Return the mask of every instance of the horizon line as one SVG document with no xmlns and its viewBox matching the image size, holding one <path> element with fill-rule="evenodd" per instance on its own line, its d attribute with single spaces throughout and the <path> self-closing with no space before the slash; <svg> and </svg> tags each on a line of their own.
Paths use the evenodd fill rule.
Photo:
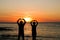
<svg viewBox="0 0 60 40">
<path fill-rule="evenodd" d="M 60 22 L 37 22 L 40 23 L 60 23 Z M 9 23 L 7 24 L 11 23 L 14 24 L 18 22 L 0 22 L 1 23 Z M 28 21 L 27 23 L 29 23 Z"/>
</svg>

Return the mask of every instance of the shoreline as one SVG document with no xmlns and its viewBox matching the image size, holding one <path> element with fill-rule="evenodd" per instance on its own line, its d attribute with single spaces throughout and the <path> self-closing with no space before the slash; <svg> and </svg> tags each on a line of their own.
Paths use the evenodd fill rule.
<svg viewBox="0 0 60 40">
<path fill-rule="evenodd" d="M 0 35 L 0 37 L 18 37 L 18 35 Z M 48 36 L 35 36 L 37 37 L 48 38 L 60 38 L 60 37 L 56 37 Z M 26 37 L 33 37 L 31 36 L 23 36 Z"/>
</svg>

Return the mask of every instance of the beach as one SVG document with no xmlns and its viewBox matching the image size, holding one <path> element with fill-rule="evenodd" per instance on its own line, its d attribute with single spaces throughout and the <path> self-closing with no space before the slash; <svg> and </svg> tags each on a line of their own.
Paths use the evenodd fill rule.
<svg viewBox="0 0 60 40">
<path fill-rule="evenodd" d="M 37 33 L 37 35 L 36 39 L 39 40 L 60 40 L 60 23 L 56 22 L 58 23 L 54 22 L 56 23 L 50 22 L 46 22 L 44 23 L 38 23 L 38 25 L 36 29 Z M 18 34 L 18 25 L 15 23 L 0 23 L 0 28 L 3 28 L 1 29 L 0 30 L 0 40 L 17 40 L 18 36 L 17 38 Z M 32 28 L 30 24 L 29 23 L 26 23 L 25 27 L 24 25 L 24 30 L 25 38 L 24 36 L 25 40 L 32 40 L 32 34 L 31 36 L 32 32 L 31 34 L 32 30 L 31 28 Z M 22 39 L 22 38 L 21 37 L 21 39 Z"/>
</svg>

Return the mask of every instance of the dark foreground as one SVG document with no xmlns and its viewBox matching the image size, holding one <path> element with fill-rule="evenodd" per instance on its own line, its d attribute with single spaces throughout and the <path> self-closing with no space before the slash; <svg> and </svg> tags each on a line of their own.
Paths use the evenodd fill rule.
<svg viewBox="0 0 60 40">
<path fill-rule="evenodd" d="M 39 23 L 39 25 L 37 26 L 37 37 L 36 38 L 37 40 L 60 40 L 60 23 Z M 0 23 L 0 40 L 17 40 L 18 37 L 17 37 L 17 33 L 18 33 L 18 25 L 16 24 L 9 23 L 9 24 L 5 23 L 3 24 L 3 23 L 2 24 Z M 31 32 L 30 31 L 31 31 L 31 27 L 28 22 L 28 23 L 25 25 L 25 34 L 26 36 L 25 36 L 25 40 L 32 40 Z M 30 36 L 27 36 L 27 35 L 30 35 Z M 28 34 L 26 35 L 26 34 Z M 21 39 L 22 40 L 22 38 Z M 27 32 L 27 33 L 26 32 Z"/>
<path fill-rule="evenodd" d="M 18 36 L 17 38 L 17 35 L 0 35 L 0 40 L 17 40 Z M 36 40 L 60 40 L 60 37 L 48 37 L 38 36 L 37 35 Z M 25 40 L 32 40 L 32 36 L 25 36 Z M 22 39 L 21 38 L 21 40 L 22 40 Z"/>
</svg>

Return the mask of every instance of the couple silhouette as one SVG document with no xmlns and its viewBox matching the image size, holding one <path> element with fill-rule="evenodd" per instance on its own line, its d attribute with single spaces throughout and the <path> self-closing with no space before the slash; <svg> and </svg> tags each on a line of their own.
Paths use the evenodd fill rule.
<svg viewBox="0 0 60 40">
<path fill-rule="evenodd" d="M 19 27 L 18 30 L 19 28 L 18 35 L 18 40 L 20 40 L 20 35 L 22 38 L 22 40 L 24 40 L 24 26 L 26 23 L 25 19 L 23 19 L 19 18 L 17 21 L 17 23 Z M 30 23 L 32 27 L 32 40 L 36 40 L 36 28 L 38 24 L 39 23 L 35 20 L 32 20 Z"/>
</svg>

